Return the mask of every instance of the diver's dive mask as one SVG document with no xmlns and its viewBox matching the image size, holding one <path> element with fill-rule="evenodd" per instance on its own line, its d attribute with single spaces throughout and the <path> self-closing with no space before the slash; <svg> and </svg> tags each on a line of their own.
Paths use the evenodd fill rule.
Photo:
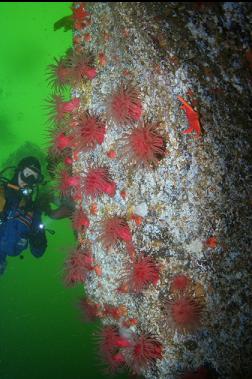
<svg viewBox="0 0 252 379">
<path fill-rule="evenodd" d="M 27 172 L 27 168 L 24 168 L 20 173 L 20 177 L 23 182 L 24 182 L 30 187 L 38 183 L 39 181 L 39 176 L 38 174 L 34 172 L 35 173 L 31 172 L 33 171 Z"/>
<path fill-rule="evenodd" d="M 36 185 L 38 185 L 41 181 L 41 176 L 40 172 L 33 167 L 29 167 L 27 166 L 20 170 L 18 174 L 18 181 L 19 189 L 22 194 L 22 195 L 27 197 L 31 196 Z"/>
</svg>

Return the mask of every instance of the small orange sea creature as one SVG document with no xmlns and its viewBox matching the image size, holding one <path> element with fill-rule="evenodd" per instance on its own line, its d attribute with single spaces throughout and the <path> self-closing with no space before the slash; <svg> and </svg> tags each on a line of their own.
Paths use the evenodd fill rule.
<svg viewBox="0 0 252 379">
<path fill-rule="evenodd" d="M 161 69 L 160 64 L 154 64 L 153 68 L 155 73 L 157 74 L 161 74 Z"/>
<path fill-rule="evenodd" d="M 102 269 L 100 265 L 96 265 L 94 268 L 95 273 L 96 271 L 97 276 L 101 276 L 102 274 Z"/>
<path fill-rule="evenodd" d="M 181 102 L 183 104 L 181 107 L 185 112 L 189 125 L 188 129 L 185 130 L 181 133 L 185 134 L 188 134 L 193 132 L 197 133 L 196 134 L 198 138 L 201 134 L 201 129 L 198 112 L 193 109 L 181 96 L 177 96 L 177 97 Z"/>
<path fill-rule="evenodd" d="M 116 158 L 116 154 L 117 155 L 115 150 L 112 149 L 107 152 L 107 156 L 111 159 L 112 159 Z"/>
<path fill-rule="evenodd" d="M 75 46 L 80 45 L 82 41 L 82 38 L 80 36 L 76 35 L 75 34 L 73 41 Z"/>
<path fill-rule="evenodd" d="M 129 34 L 129 30 L 126 28 L 124 29 L 123 29 L 122 33 L 125 38 L 128 38 Z"/>
<path fill-rule="evenodd" d="M 126 77 L 130 75 L 131 74 L 129 70 L 127 69 L 125 69 L 122 71 L 122 75 Z"/>
<path fill-rule="evenodd" d="M 91 204 L 90 208 L 90 212 L 92 215 L 96 215 L 97 213 L 98 207 L 97 209 L 97 205 L 98 204 L 94 203 L 92 204 Z"/>
<path fill-rule="evenodd" d="M 129 328 L 131 326 L 133 326 L 137 324 L 138 320 L 135 318 L 129 318 L 129 319 L 124 321 L 123 324 L 124 327 Z"/>
<path fill-rule="evenodd" d="M 108 32 L 104 32 L 103 35 L 104 41 L 107 42 L 110 38 L 110 36 Z"/>
<path fill-rule="evenodd" d="M 76 30 L 81 30 L 82 28 L 82 22 L 78 20 L 76 21 L 75 22 L 74 26 Z"/>
<path fill-rule="evenodd" d="M 74 151 L 73 154 L 73 160 L 76 161 L 78 160 L 78 157 L 79 151 Z"/>
<path fill-rule="evenodd" d="M 121 284 L 117 289 L 117 291 L 120 293 L 127 293 L 129 290 L 129 286 L 125 283 Z"/>
<path fill-rule="evenodd" d="M 87 42 L 90 42 L 92 38 L 90 33 L 86 33 L 84 36 L 84 40 Z"/>
<path fill-rule="evenodd" d="M 105 66 L 107 63 L 107 59 L 104 53 L 102 52 L 101 51 L 98 55 L 98 59 L 99 63 L 101 66 Z"/>
<path fill-rule="evenodd" d="M 178 57 L 174 56 L 171 56 L 167 57 L 167 58 L 170 63 L 171 64 L 176 67 L 178 67 L 180 63 L 180 61 Z"/>
<path fill-rule="evenodd" d="M 84 243 L 85 241 L 85 239 L 80 236 L 79 238 L 78 236 L 78 241 L 80 245 Z"/>
<path fill-rule="evenodd" d="M 124 200 L 126 198 L 127 194 L 125 190 L 121 190 L 123 191 L 120 191 L 120 195 Z"/>
<path fill-rule="evenodd" d="M 144 219 L 140 216 L 133 213 L 131 216 L 131 220 L 136 221 L 134 222 L 138 225 L 142 225 L 141 224 L 143 220 Z"/>
<path fill-rule="evenodd" d="M 207 246 L 208 247 L 213 249 L 217 247 L 217 238 L 214 236 L 212 236 L 208 238 L 205 242 L 205 243 Z"/>
</svg>

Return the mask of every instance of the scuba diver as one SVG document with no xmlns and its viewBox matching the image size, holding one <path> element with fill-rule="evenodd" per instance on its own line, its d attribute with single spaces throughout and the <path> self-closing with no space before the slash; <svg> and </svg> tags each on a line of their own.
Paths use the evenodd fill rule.
<svg viewBox="0 0 252 379">
<path fill-rule="evenodd" d="M 4 273 L 7 263 L 7 256 L 17 256 L 29 246 L 31 252 L 34 257 L 40 257 L 44 254 L 47 247 L 47 240 L 44 226 L 41 221 L 41 216 L 42 212 L 36 200 L 38 197 L 38 188 L 44 179 L 41 173 L 41 167 L 38 159 L 32 156 L 28 156 L 20 161 L 15 169 L 14 175 L 10 181 L 2 174 L 11 167 L 8 167 L 0 173 L 0 275 Z"/>
</svg>

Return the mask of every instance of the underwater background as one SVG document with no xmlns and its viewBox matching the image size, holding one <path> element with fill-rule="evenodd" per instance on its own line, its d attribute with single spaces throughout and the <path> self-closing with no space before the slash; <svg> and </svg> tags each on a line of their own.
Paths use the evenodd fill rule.
<svg viewBox="0 0 252 379">
<path fill-rule="evenodd" d="M 83 324 L 77 305 L 79 298 L 84 295 L 82 286 L 69 289 L 65 287 L 62 277 L 65 257 L 67 253 L 74 245 L 74 237 L 69 219 L 54 221 L 44 216 L 43 221 L 49 229 L 55 230 L 55 235 L 47 234 L 48 248 L 42 259 L 36 259 L 26 250 L 21 257 L 9 257 L 6 272 L 0 279 L 0 379 L 41 379 L 52 378 L 56 379 L 107 378 L 102 372 L 92 333 L 97 329 L 98 324 Z M 45 154 L 48 138 L 46 131 L 48 127 L 44 101 L 52 94 L 46 79 L 47 66 L 53 63 L 54 57 L 61 57 L 72 44 L 72 32 L 61 29 L 54 31 L 54 23 L 63 17 L 71 14 L 71 2 L 33 3 L 14 3 L 2 2 L 0 6 L 0 28 L 2 37 L 0 41 L 1 58 L 0 63 L 0 168 L 3 169 L 6 162 L 23 146 L 34 146 L 34 150 L 41 148 Z M 119 375 L 113 378 L 125 378 Z M 30 150 L 22 155 L 30 154 Z M 18 163 L 13 161 L 12 165 Z"/>
<path fill-rule="evenodd" d="M 112 348 L 107 357 L 108 363 L 122 363 L 123 359 L 131 372 L 142 365 L 140 372 L 150 379 L 186 378 L 209 379 L 251 379 L 251 276 L 248 263 L 251 259 L 251 156 L 251 92 L 252 46 L 251 31 L 252 9 L 250 3 L 228 2 L 219 3 L 195 2 L 189 3 L 99 2 L 73 3 L 0 3 L 0 109 L 0 171 L 9 166 L 15 166 L 23 156 L 34 155 L 41 160 L 43 173 L 46 177 L 46 158 L 49 139 L 48 107 L 46 102 L 54 93 L 48 82 L 48 66 L 55 64 L 75 42 L 71 54 L 72 73 L 82 72 L 79 78 L 72 77 L 72 94 L 66 89 L 65 99 L 79 97 L 78 124 L 66 131 L 67 135 L 74 138 L 72 171 L 84 186 L 75 198 L 76 210 L 87 211 L 91 222 L 85 233 L 78 231 L 78 242 L 83 249 L 90 240 L 95 253 L 96 271 L 86 278 L 85 289 L 88 299 L 98 303 L 104 328 L 99 323 L 85 324 L 77 305 L 84 294 L 83 284 L 67 289 L 63 278 L 65 263 L 72 252 L 80 250 L 69 219 L 56 220 L 43 216 L 43 222 L 47 229 L 55 230 L 55 235 L 47 234 L 48 248 L 43 258 L 35 259 L 28 250 L 17 257 L 8 257 L 7 271 L 0 278 L 0 379 L 53 379 L 106 378 L 98 353 L 99 344 L 94 334 L 105 329 L 112 321 L 117 332 L 133 342 L 110 359 L 115 347 L 112 334 Z M 121 138 L 128 139 L 116 126 L 118 109 L 129 124 L 129 132 L 142 120 L 156 120 L 160 126 L 161 150 L 157 153 L 152 138 L 147 148 L 154 151 L 153 172 L 147 174 L 141 169 L 134 169 L 134 161 L 141 149 L 131 161 L 120 160 Z M 121 214 L 129 228 L 126 238 L 135 244 L 137 253 L 120 237 L 123 248 L 107 254 L 107 245 L 96 249 L 97 237 L 105 240 L 106 217 Z M 84 111 L 105 116 L 107 128 L 105 139 L 89 152 L 85 152 L 85 141 L 78 140 Z M 95 163 L 108 165 L 114 181 L 107 180 L 104 195 L 89 207 L 85 176 Z M 143 252 L 154 259 L 153 264 L 145 266 L 147 274 L 156 268 L 148 281 L 141 274 L 133 276 L 137 256 L 141 257 Z M 139 279 L 147 286 L 135 296 L 132 284 Z M 121 313 L 119 320 L 107 306 L 116 306 Z M 118 97 L 122 105 L 113 110 L 111 106 Z M 74 37 L 69 25 L 70 16 L 74 21 Z M 128 262 L 135 264 L 130 267 L 124 266 L 126 249 Z M 184 285 L 173 285 L 180 278 L 185 279 Z M 122 323 L 127 317 L 132 321 L 131 327 Z M 183 313 L 172 312 L 180 304 Z M 130 286 L 117 287 L 126 279 Z M 152 342 L 141 349 L 141 341 Z M 188 290 L 190 298 L 183 302 Z M 113 198 L 107 197 L 116 188 Z M 81 153 L 76 147 L 83 143 Z"/>
</svg>

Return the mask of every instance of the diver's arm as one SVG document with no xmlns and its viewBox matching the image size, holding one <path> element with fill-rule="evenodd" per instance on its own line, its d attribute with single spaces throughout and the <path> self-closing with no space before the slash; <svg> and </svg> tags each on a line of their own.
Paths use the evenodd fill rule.
<svg viewBox="0 0 252 379">
<path fill-rule="evenodd" d="M 71 216 L 73 212 L 73 210 L 68 207 L 64 205 L 62 205 L 56 209 L 51 209 L 49 213 L 48 211 L 47 214 L 50 218 L 54 219 L 58 219 L 67 218 Z"/>
<path fill-rule="evenodd" d="M 75 206 L 73 202 L 70 198 L 66 197 L 62 197 L 60 198 L 55 195 L 51 192 L 50 193 L 46 192 L 45 192 L 40 195 L 40 196 L 36 204 L 36 207 L 41 210 L 41 212 L 52 219 L 60 219 L 67 218 L 71 217 L 72 214 Z M 55 209 L 52 208 L 51 204 L 58 207 Z"/>
</svg>

